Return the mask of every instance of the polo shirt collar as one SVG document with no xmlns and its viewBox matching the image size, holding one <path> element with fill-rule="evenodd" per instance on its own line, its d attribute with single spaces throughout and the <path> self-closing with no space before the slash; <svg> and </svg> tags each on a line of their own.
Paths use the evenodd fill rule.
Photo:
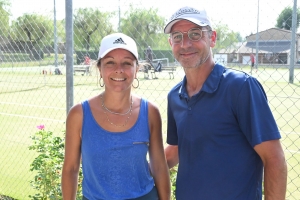
<svg viewBox="0 0 300 200">
<path fill-rule="evenodd" d="M 225 70 L 224 66 L 217 64 L 216 63 L 212 71 L 208 77 L 207 78 L 198 94 L 194 95 L 196 96 L 197 95 L 202 91 L 208 93 L 212 93 L 216 91 L 218 87 L 222 76 Z M 187 82 L 186 77 L 185 75 L 181 86 L 179 89 L 179 96 L 183 97 L 188 98 L 188 95 L 186 89 L 186 84 Z"/>
</svg>

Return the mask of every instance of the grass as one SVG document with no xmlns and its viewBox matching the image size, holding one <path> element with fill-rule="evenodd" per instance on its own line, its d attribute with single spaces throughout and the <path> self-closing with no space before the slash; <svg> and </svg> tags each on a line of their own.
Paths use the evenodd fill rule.
<svg viewBox="0 0 300 200">
<path fill-rule="evenodd" d="M 21 61 L 16 62 L 16 60 L 9 61 L 5 62 L 0 62 L 0 68 L 21 68 L 28 67 L 41 66 L 54 65 L 55 61 L 55 54 L 51 53 L 53 54 L 47 55 L 49 54 L 44 54 L 44 58 L 40 60 Z M 58 54 L 57 57 L 57 63 L 62 65 L 63 64 L 63 60 L 64 54 Z M 74 64 L 76 60 L 76 54 L 73 55 L 74 59 Z M 30 59 L 29 57 L 28 59 Z"/>
<path fill-rule="evenodd" d="M 37 131 L 36 126 L 40 124 L 45 124 L 46 130 L 50 130 L 58 135 L 62 135 L 62 130 L 65 130 L 66 106 L 66 75 L 45 75 L 41 74 L 41 68 L 33 68 L 29 70 L 1 70 L 1 66 L 0 69 L 0 161 L 0 194 L 12 197 L 16 199 L 29 199 L 28 195 L 35 192 L 31 187 L 29 182 L 35 174 L 29 171 L 30 164 L 36 155 L 27 149 L 31 142 L 30 135 Z M 300 79 L 299 70 L 295 70 L 295 80 L 294 84 L 288 83 L 288 70 L 284 69 L 274 69 L 260 68 L 258 72 L 253 72 L 253 76 L 257 77 L 264 87 L 267 94 L 270 105 L 283 137 L 282 142 L 285 150 L 289 168 L 289 177 L 287 199 L 295 199 L 300 196 L 300 192 L 297 187 L 300 185 L 300 154 L 299 150 L 300 142 L 300 87 L 299 81 Z M 184 73 L 179 67 L 175 74 L 175 79 L 170 81 L 168 73 L 162 73 L 158 75 L 159 79 L 151 80 L 144 79 L 143 73 L 138 73 L 139 81 L 139 88 L 134 90 L 134 92 L 156 103 L 160 109 L 163 121 L 163 133 L 166 134 L 166 110 L 167 104 L 166 100 L 168 91 L 177 83 L 182 79 Z M 98 78 L 93 72 L 93 76 L 88 76 L 74 75 L 74 103 L 78 103 L 87 98 L 99 94 L 102 89 L 97 83 Z M 250 72 L 250 68 L 243 68 L 246 72 Z"/>
</svg>

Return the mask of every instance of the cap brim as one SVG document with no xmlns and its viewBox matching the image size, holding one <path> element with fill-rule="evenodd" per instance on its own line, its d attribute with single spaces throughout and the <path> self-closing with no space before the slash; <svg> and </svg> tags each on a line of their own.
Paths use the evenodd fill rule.
<svg viewBox="0 0 300 200">
<path fill-rule="evenodd" d="M 116 49 L 123 49 L 128 51 L 132 53 L 137 60 L 138 58 L 136 54 L 135 56 L 135 53 L 130 50 L 130 49 L 123 46 L 122 47 L 118 46 L 108 49 L 105 51 L 100 55 L 98 55 L 98 59 L 101 59 L 102 58 L 111 51 L 115 50 Z"/>
<path fill-rule="evenodd" d="M 164 29 L 164 33 L 166 34 L 170 33 L 173 25 L 179 21 L 184 20 L 190 21 L 191 22 L 197 25 L 202 26 L 210 26 L 209 24 L 205 23 L 203 23 L 203 22 L 190 17 L 186 17 L 184 18 L 177 18 L 171 21 L 166 25 Z"/>
</svg>

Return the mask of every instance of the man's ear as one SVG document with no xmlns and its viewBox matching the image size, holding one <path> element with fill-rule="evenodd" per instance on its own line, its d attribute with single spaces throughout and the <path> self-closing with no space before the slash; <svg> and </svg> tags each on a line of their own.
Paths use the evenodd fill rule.
<svg viewBox="0 0 300 200">
<path fill-rule="evenodd" d="M 217 39 L 217 35 L 216 31 L 212 31 L 210 41 L 211 39 L 211 45 L 209 46 L 214 47 L 216 44 Z"/>
<path fill-rule="evenodd" d="M 169 36 L 168 40 L 171 47 L 172 45 L 171 38 Z"/>
</svg>

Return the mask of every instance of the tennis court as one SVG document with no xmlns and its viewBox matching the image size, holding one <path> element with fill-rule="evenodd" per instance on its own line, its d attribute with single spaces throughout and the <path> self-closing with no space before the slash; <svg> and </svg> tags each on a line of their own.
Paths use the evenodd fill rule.
<svg viewBox="0 0 300 200">
<path fill-rule="evenodd" d="M 29 181 L 33 179 L 34 174 L 29 171 L 30 165 L 36 154 L 27 148 L 31 143 L 30 136 L 37 131 L 36 125 L 44 124 L 46 130 L 52 131 L 57 135 L 63 136 L 63 130 L 65 129 L 66 107 L 66 80 L 65 71 L 62 66 L 63 75 L 45 74 L 42 73 L 43 68 L 39 67 L 32 67 L 30 68 L 9 68 L 0 70 L 0 144 L 0 194 L 4 194 L 19 199 L 29 199 L 27 195 L 34 194 L 35 191 L 31 188 Z M 258 79 L 265 88 L 270 104 L 279 127 L 282 134 L 282 140 L 288 164 L 289 174 L 287 199 L 296 199 L 300 196 L 300 192 L 298 188 L 300 184 L 300 167 L 299 163 L 300 159 L 300 153 L 299 149 L 300 143 L 300 69 L 295 69 L 295 82 L 292 84 L 288 83 L 288 69 L 283 69 L 259 68 L 258 72 L 252 72 L 252 75 Z M 182 79 L 184 73 L 180 67 L 174 72 L 175 78 L 170 80 L 167 73 L 157 73 L 158 79 L 144 79 L 144 74 L 140 71 L 138 75 L 139 81 L 139 87 L 134 92 L 156 103 L 159 107 L 162 115 L 163 123 L 163 133 L 166 134 L 166 119 L 167 93 L 174 85 Z M 89 76 L 74 75 L 74 103 L 77 103 L 87 98 L 97 94 L 102 90 L 98 83 L 98 77 L 96 72 Z M 241 69 L 248 73 L 251 69 L 246 67 Z M 50 66 L 50 70 L 54 68 Z"/>
</svg>

